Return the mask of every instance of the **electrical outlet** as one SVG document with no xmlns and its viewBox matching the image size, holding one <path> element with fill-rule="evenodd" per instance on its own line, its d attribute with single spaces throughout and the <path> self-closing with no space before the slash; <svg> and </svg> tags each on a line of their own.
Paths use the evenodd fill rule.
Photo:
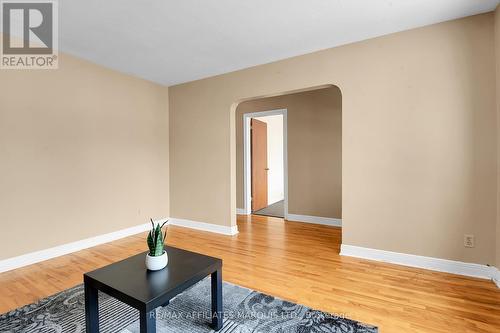
<svg viewBox="0 0 500 333">
<path fill-rule="evenodd" d="M 464 236 L 464 247 L 473 248 L 474 246 L 474 235 L 466 234 Z"/>
</svg>

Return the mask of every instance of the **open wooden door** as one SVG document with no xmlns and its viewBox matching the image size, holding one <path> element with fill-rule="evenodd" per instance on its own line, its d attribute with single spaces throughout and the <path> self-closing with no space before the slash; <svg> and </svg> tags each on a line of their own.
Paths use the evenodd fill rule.
<svg viewBox="0 0 500 333">
<path fill-rule="evenodd" d="M 255 119 L 251 119 L 251 149 L 252 191 L 252 211 L 256 211 L 268 206 L 268 178 L 267 155 L 267 123 Z"/>
</svg>

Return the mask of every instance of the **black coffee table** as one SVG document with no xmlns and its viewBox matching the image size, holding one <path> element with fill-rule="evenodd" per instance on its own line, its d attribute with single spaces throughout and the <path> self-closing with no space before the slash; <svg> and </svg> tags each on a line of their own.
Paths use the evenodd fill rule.
<svg viewBox="0 0 500 333">
<path fill-rule="evenodd" d="M 215 258 L 167 246 L 166 250 L 168 254 L 168 264 L 165 269 L 158 271 L 148 271 L 145 266 L 145 257 L 147 252 L 142 253 L 93 271 L 84 274 L 86 327 L 88 333 L 99 333 L 98 304 L 98 290 L 103 292 L 139 310 L 140 314 L 140 332 L 156 333 L 156 319 L 155 308 L 168 304 L 169 300 L 211 274 L 211 282 L 212 304 L 211 308 L 212 318 L 212 329 L 219 330 L 223 327 L 222 298 L 222 259 Z"/>
</svg>

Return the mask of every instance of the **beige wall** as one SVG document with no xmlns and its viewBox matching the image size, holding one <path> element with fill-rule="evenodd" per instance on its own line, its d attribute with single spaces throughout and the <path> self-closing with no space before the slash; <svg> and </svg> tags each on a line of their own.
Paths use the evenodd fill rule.
<svg viewBox="0 0 500 333">
<path fill-rule="evenodd" d="M 496 266 L 500 268 L 500 4 L 496 9 L 494 17 L 495 23 L 494 22 L 495 32 L 495 48 L 496 70 L 496 91 L 497 113 L 497 156 L 498 160 L 497 167 L 497 222 L 496 230 L 497 228 L 496 239 Z"/>
<path fill-rule="evenodd" d="M 341 156 L 342 142 L 342 118 L 341 109 L 342 103 L 340 90 L 336 87 L 254 100 L 244 102 L 238 105 L 236 112 L 236 153 L 237 207 L 244 208 L 243 181 L 243 114 L 286 108 L 288 121 L 288 184 L 289 214 L 295 214 L 337 218 L 341 218 L 342 172 Z"/>
<path fill-rule="evenodd" d="M 235 224 L 236 194 L 236 159 L 235 110 L 236 102 L 255 97 L 275 95 L 300 89 L 328 84 L 337 85 L 342 90 L 343 136 L 342 144 L 343 216 L 343 243 L 406 253 L 481 263 L 495 262 L 496 181 L 496 130 L 493 14 L 489 13 L 404 32 L 289 59 L 228 74 L 170 87 L 170 144 L 171 216 L 227 226 Z M 464 233 L 476 235 L 476 248 L 463 248 L 463 238 Z"/>
<path fill-rule="evenodd" d="M 6 258 L 146 223 L 150 217 L 165 217 L 169 216 L 168 93 L 167 88 L 106 69 L 67 55 L 60 55 L 60 69 L 31 71 L 0 70 L 0 224 L 0 259 Z"/>
</svg>

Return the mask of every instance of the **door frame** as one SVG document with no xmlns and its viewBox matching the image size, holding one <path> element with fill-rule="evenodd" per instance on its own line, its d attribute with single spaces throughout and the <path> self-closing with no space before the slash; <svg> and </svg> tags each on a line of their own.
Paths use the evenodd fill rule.
<svg viewBox="0 0 500 333">
<path fill-rule="evenodd" d="M 287 137 L 287 109 L 276 109 L 267 111 L 247 113 L 243 113 L 243 134 L 244 138 L 243 143 L 243 154 L 244 161 L 243 165 L 244 181 L 244 213 L 247 215 L 251 214 L 251 186 L 252 182 L 251 169 L 251 153 L 250 122 L 251 118 L 270 116 L 275 115 L 283 115 L 283 155 L 284 177 L 284 218 L 288 220 L 288 160 Z"/>
</svg>

